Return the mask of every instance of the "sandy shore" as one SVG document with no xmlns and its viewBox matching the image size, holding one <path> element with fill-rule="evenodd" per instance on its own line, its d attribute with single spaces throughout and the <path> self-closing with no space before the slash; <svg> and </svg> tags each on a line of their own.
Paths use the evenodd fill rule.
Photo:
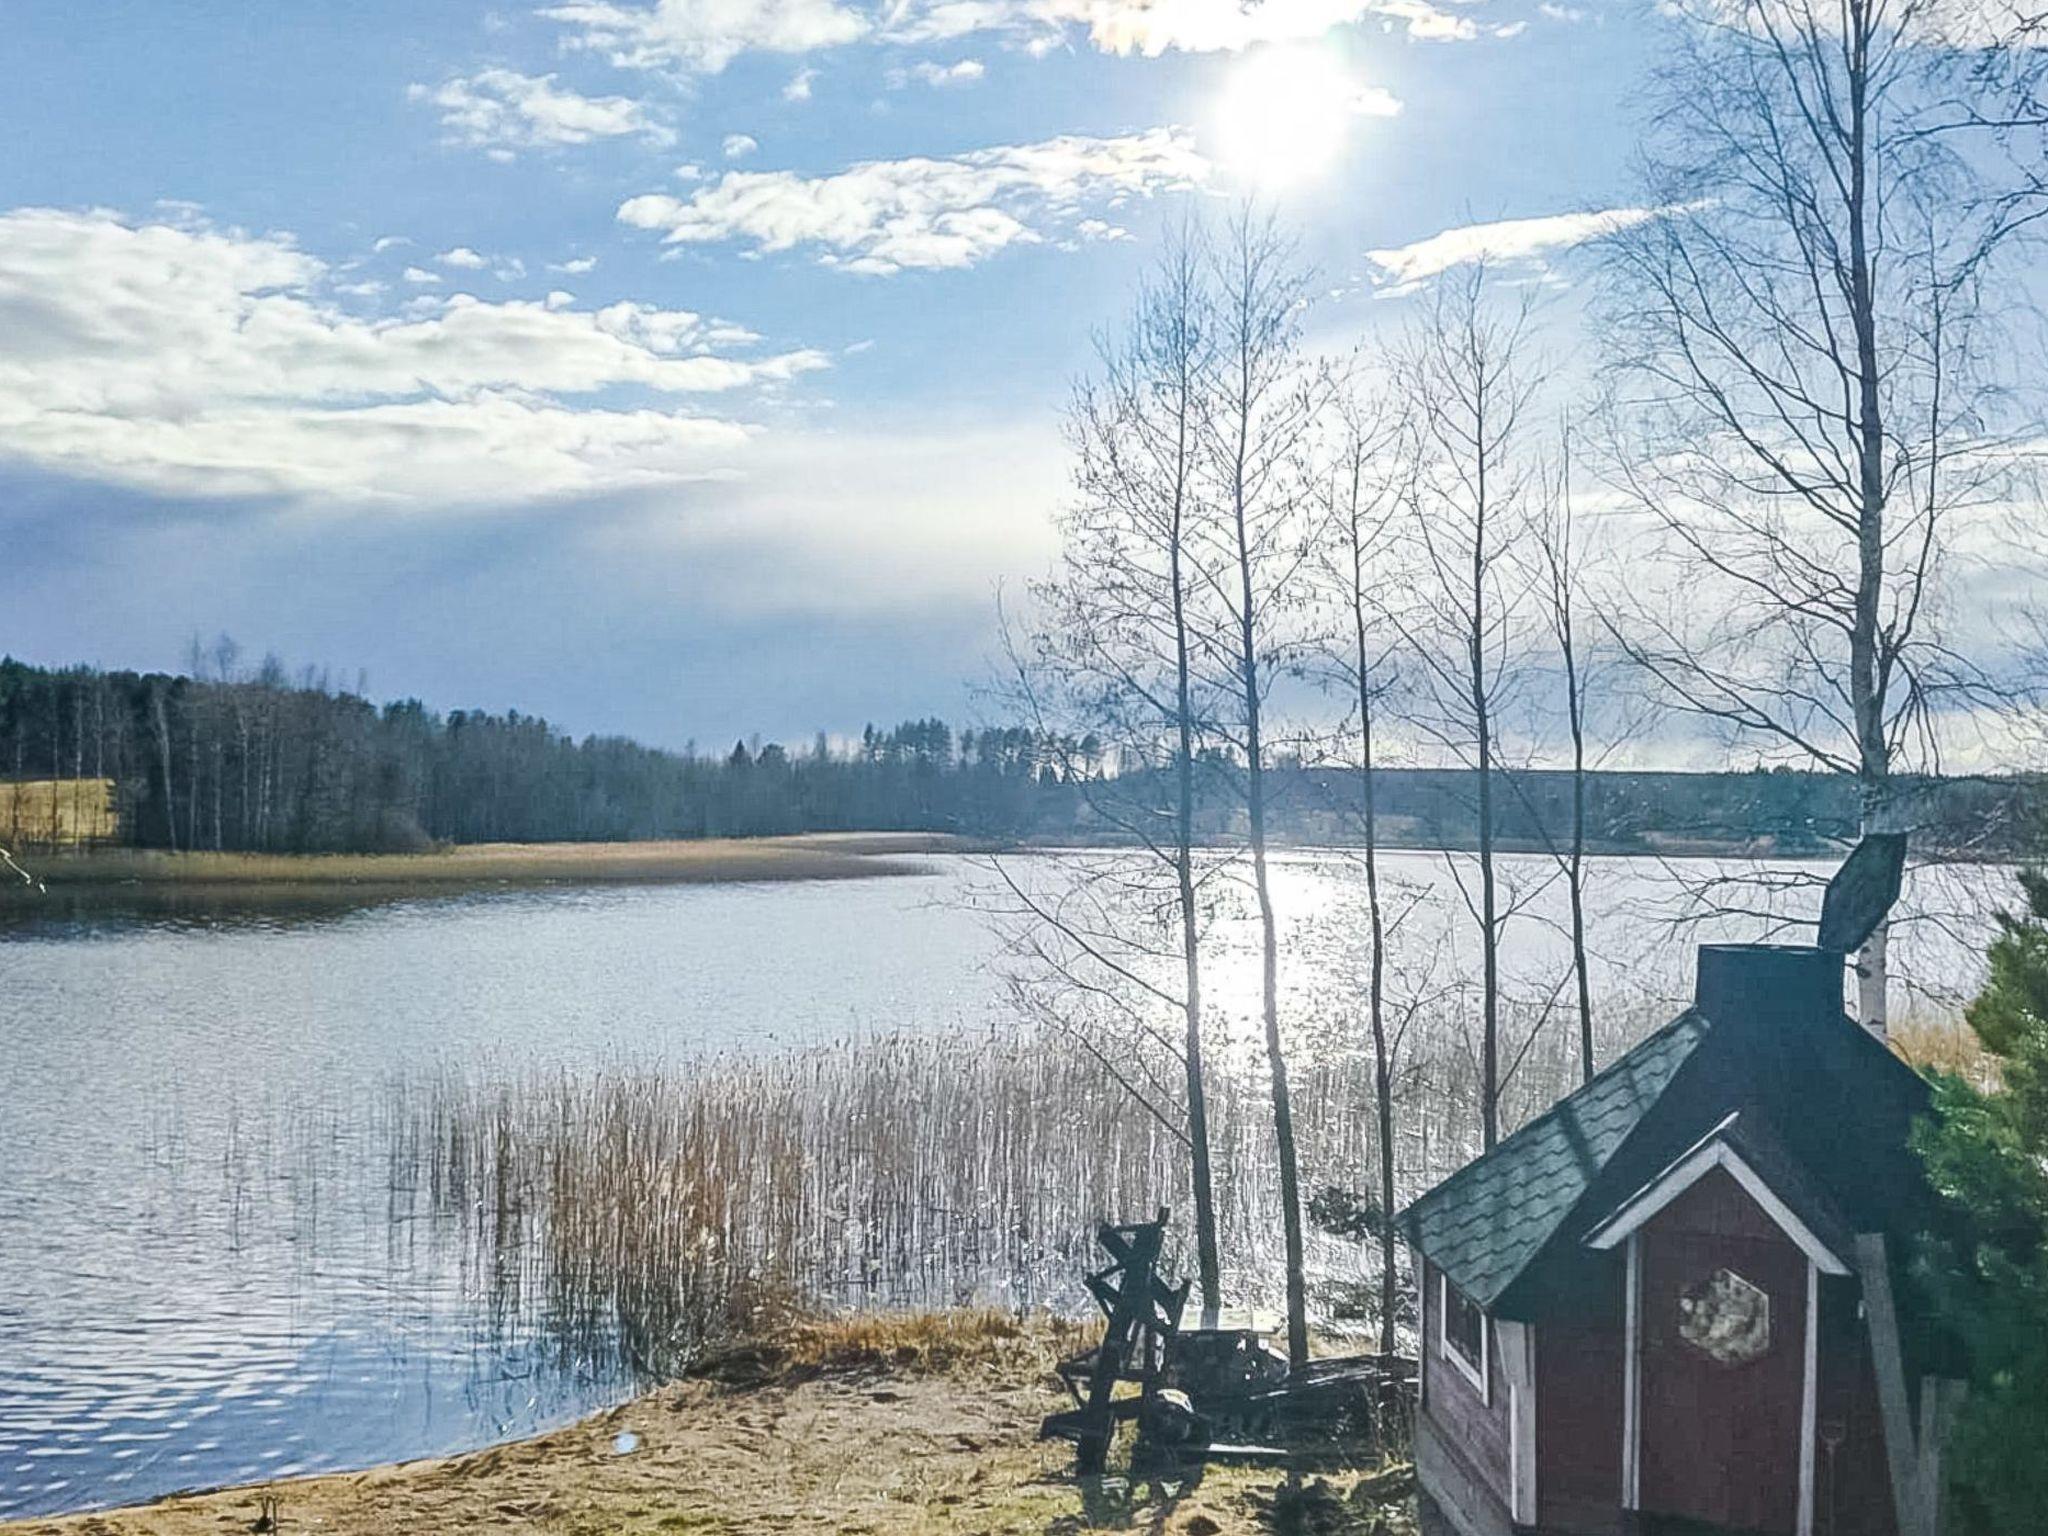
<svg viewBox="0 0 2048 1536">
<path fill-rule="evenodd" d="M 1064 1401 L 1050 1382 L 1049 1363 L 1073 1335 L 999 1326 L 952 1357 L 866 1346 L 740 1373 L 739 1379 L 686 1381 L 549 1435 L 469 1455 L 174 1498 L 146 1506 L 0 1526 L 9 1536 L 207 1536 L 274 1529 L 359 1536 L 478 1531 L 613 1536 L 768 1536 L 784 1532 L 933 1536 L 943 1533 L 1058 1533 L 1102 1526 L 1144 1529 L 1165 1536 L 1214 1536 L 1281 1529 L 1383 1536 L 1412 1529 L 1403 1475 L 1344 1468 L 1309 1480 L 1265 1470 L 1217 1467 L 1193 1481 L 1073 1477 L 1071 1447 L 1036 1440 L 1039 1417 Z"/>
</svg>

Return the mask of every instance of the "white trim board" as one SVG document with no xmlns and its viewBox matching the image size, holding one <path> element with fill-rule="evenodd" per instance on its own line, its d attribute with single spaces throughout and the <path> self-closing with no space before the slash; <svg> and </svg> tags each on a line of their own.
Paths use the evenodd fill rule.
<svg viewBox="0 0 2048 1536">
<path fill-rule="evenodd" d="M 1476 1391 L 1485 1405 L 1491 1407 L 1489 1359 L 1489 1336 L 1492 1331 L 1487 1313 L 1460 1290 L 1458 1295 L 1479 1314 L 1479 1335 L 1480 1355 L 1476 1371 L 1473 1364 L 1453 1346 L 1448 1336 L 1449 1293 L 1454 1287 L 1443 1270 L 1439 1269 L 1436 1274 L 1439 1282 L 1438 1309 L 1439 1330 L 1438 1334 L 1439 1352 Z"/>
<path fill-rule="evenodd" d="M 1625 1342 L 1622 1468 L 1622 1507 L 1627 1510 L 1639 1509 L 1640 1487 L 1640 1460 L 1641 1284 L 1640 1235 L 1632 1232 L 1626 1238 Z"/>
<path fill-rule="evenodd" d="M 1806 1275 L 1806 1306 L 1801 1414 L 1797 1524 L 1797 1536 L 1813 1536 L 1816 1496 L 1815 1444 L 1817 1435 L 1819 1268 L 1809 1260 Z"/>
<path fill-rule="evenodd" d="M 1718 1135 L 1685 1156 L 1620 1206 L 1587 1235 L 1586 1244 L 1597 1250 L 1611 1250 L 1636 1232 L 1714 1168 L 1724 1168 L 1818 1269 L 1832 1276 L 1850 1275 L 1851 1267 L 1830 1249 L 1727 1142 Z"/>
<path fill-rule="evenodd" d="M 1508 1387 L 1511 1517 L 1520 1527 L 1538 1524 L 1536 1422 L 1537 1400 L 1535 1327 L 1527 1323 L 1502 1320 L 1494 1325 L 1500 1362 Z"/>
</svg>

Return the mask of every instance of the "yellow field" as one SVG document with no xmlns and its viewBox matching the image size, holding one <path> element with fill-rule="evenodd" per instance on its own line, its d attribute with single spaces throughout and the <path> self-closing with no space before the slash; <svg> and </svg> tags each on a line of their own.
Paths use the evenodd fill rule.
<svg viewBox="0 0 2048 1536">
<path fill-rule="evenodd" d="M 45 779 L 39 780 L 0 781 L 0 837 L 16 848 L 73 848 L 98 846 L 114 840 L 119 828 L 112 779 Z"/>
</svg>

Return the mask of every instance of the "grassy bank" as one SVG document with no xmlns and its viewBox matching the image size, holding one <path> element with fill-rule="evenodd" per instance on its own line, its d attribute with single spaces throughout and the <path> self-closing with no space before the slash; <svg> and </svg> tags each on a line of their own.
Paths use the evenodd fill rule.
<svg viewBox="0 0 2048 1536">
<path fill-rule="evenodd" d="M 1098 1527 L 1143 1529 L 1173 1536 L 1302 1531 L 1337 1536 L 1398 1536 L 1413 1530 L 1409 1477 L 1361 1444 L 1321 1447 L 1326 1470 L 1309 1479 L 1264 1469 L 1218 1467 L 1175 1477 L 1074 1477 L 1071 1447 L 1036 1440 L 1039 1417 L 1062 1402 L 1049 1368 L 1087 1336 L 1069 1325 L 977 1311 L 933 1316 L 874 1316 L 796 1324 L 749 1350 L 725 1352 L 695 1376 L 560 1431 L 464 1456 L 167 1499 L 151 1505 L 0 1527 L 23 1536 L 208 1536 L 252 1529 L 354 1536 L 477 1530 L 583 1536 L 765 1536 L 785 1532 L 862 1532 L 869 1536 L 1040 1535 Z"/>
<path fill-rule="evenodd" d="M 319 891 L 408 891 L 553 884 L 662 883 L 807 880 L 873 876 L 913 870 L 911 856 L 967 846 L 943 835 L 912 833 L 862 833 L 778 838 L 616 843 L 487 844 L 452 846 L 421 853 L 292 855 L 115 849 L 23 855 L 25 866 L 54 893 L 185 891 L 212 893 Z M 0 886 L 0 900 L 29 901 L 37 895 L 30 886 Z"/>
</svg>

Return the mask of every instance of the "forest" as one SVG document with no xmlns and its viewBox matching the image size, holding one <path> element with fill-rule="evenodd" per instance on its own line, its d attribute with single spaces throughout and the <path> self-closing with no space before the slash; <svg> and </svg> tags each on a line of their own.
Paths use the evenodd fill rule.
<svg viewBox="0 0 2048 1536">
<path fill-rule="evenodd" d="M 955 733 L 941 720 L 906 721 L 835 751 L 822 736 L 804 750 L 741 741 L 721 755 L 663 751 L 615 736 L 573 737 L 521 711 L 434 711 L 412 698 L 379 705 L 310 671 L 292 676 L 274 659 L 240 673 L 225 646 L 205 675 L 41 668 L 0 660 L 0 779 L 112 780 L 120 843 L 165 849 L 288 852 L 403 852 L 443 842 L 604 841 L 877 829 L 955 830 L 994 835 L 1029 831 L 1059 784 L 1044 764 L 1075 759 L 1078 745 L 1054 754 L 1018 728 Z M 51 841 L 48 826 L 0 813 L 0 831 L 17 847 Z"/>
<path fill-rule="evenodd" d="M 939 718 L 906 721 L 835 742 L 821 732 L 805 747 L 741 740 L 724 752 L 667 751 L 615 736 L 574 737 L 521 711 L 433 710 L 411 698 L 381 704 L 273 660 L 238 672 L 231 646 L 216 646 L 215 659 L 181 675 L 41 667 L 0 659 L 0 781 L 57 784 L 57 793 L 0 800 L 0 838 L 21 849 L 72 841 L 64 785 L 111 782 L 114 843 L 167 849 L 281 852 L 404 852 L 440 843 L 625 840 L 905 829 L 1049 843 L 1128 842 L 1131 823 L 1166 814 L 1174 795 L 1171 769 L 1136 762 L 1120 773 L 1100 737 L 1012 725 L 955 728 Z M 1719 846 L 1792 855 L 1824 853 L 1856 836 L 1859 798 L 1851 776 L 1782 770 L 1721 773 L 1591 771 L 1584 776 L 1589 846 L 1618 853 Z M 1468 848 L 1476 842 L 1475 776 L 1462 769 L 1379 767 L 1382 841 L 1394 846 Z M 1921 780 L 1916 824 L 1928 844 L 1989 857 L 2009 847 L 2028 814 L 2029 779 Z M 1355 840 L 1356 768 L 1317 763 L 1300 747 L 1272 762 L 1275 830 L 1296 841 L 1338 845 Z M 1540 850 L 1559 845 L 1571 824 L 1574 774 L 1534 767 L 1514 773 L 1492 810 L 1502 844 Z M 1196 836 L 1224 844 L 1241 835 L 1240 763 L 1213 747 L 1201 754 L 1194 777 Z"/>
</svg>

